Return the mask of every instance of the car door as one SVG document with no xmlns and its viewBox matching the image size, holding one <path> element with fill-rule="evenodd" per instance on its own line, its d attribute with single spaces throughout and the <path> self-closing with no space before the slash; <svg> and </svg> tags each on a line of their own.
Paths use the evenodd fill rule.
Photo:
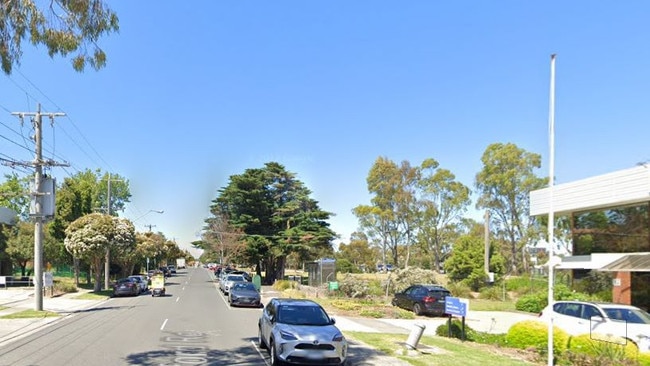
<svg viewBox="0 0 650 366">
<path fill-rule="evenodd" d="M 417 302 L 418 302 L 418 297 L 420 293 L 421 293 L 423 289 L 419 286 L 413 286 L 406 290 L 405 292 L 406 295 L 405 300 L 405 307 L 408 309 L 413 309 L 413 305 Z"/>
<path fill-rule="evenodd" d="M 559 324 L 572 335 L 585 334 L 590 334 L 590 325 L 588 320 L 586 321 L 582 316 L 583 310 L 583 306 L 581 303 L 573 302 L 556 303 L 553 308 L 554 310 L 555 317 L 554 321 Z"/>
<path fill-rule="evenodd" d="M 267 345 L 269 341 L 270 337 L 270 333 L 272 328 L 272 322 L 274 321 L 276 312 L 275 307 L 275 301 L 270 301 L 264 309 L 261 318 L 260 322 L 260 326 L 262 337 Z"/>
<path fill-rule="evenodd" d="M 413 285 L 405 290 L 399 293 L 395 294 L 396 301 L 398 306 L 402 308 L 409 308 L 408 294 L 412 291 L 413 287 Z"/>
</svg>

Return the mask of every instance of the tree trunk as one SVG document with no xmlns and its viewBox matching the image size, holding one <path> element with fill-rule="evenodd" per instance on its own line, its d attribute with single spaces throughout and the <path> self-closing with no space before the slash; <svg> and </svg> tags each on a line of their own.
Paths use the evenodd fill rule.
<svg viewBox="0 0 650 366">
<path fill-rule="evenodd" d="M 74 274 L 75 283 L 76 287 L 79 287 L 79 259 L 75 257 L 73 258 Z"/>
<path fill-rule="evenodd" d="M 96 292 L 100 292 L 101 290 L 101 286 L 102 268 L 104 256 L 102 255 L 98 256 L 93 259 L 94 275 L 94 284 L 93 291 Z"/>
</svg>

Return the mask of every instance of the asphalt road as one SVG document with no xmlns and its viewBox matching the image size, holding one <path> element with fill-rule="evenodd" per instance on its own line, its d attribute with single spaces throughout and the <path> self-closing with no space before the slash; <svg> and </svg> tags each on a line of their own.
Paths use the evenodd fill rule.
<svg viewBox="0 0 650 366">
<path fill-rule="evenodd" d="M 190 268 L 167 280 L 165 297 L 140 296 L 112 298 L 99 306 L 87 309 L 41 329 L 0 348 L 0 365 L 22 366 L 45 365 L 85 366 L 92 365 L 230 365 L 246 366 L 251 365 L 269 366 L 268 353 L 257 346 L 257 322 L 262 309 L 240 308 L 231 308 L 220 291 L 211 273 L 201 268 Z M 402 365 L 401 361 L 381 355 L 377 351 L 352 341 L 349 351 L 348 365 L 352 366 L 380 364 L 385 365 Z"/>
</svg>

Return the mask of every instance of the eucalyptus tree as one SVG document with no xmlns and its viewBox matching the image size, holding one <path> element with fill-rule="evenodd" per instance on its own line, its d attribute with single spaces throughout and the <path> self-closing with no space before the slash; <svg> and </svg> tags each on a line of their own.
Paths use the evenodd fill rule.
<svg viewBox="0 0 650 366">
<path fill-rule="evenodd" d="M 419 191 L 420 217 L 419 236 L 422 243 L 424 243 L 428 252 L 433 254 L 433 265 L 439 272 L 442 268 L 443 255 L 450 252 L 451 243 L 458 234 L 458 225 L 463 220 L 463 216 L 471 202 L 469 188 L 456 180 L 455 175 L 449 170 L 439 168 L 439 163 L 434 159 L 425 159 L 419 167 L 418 193 Z"/>
<path fill-rule="evenodd" d="M 360 226 L 372 241 L 379 244 L 382 252 L 382 263 L 387 263 L 386 252 L 390 251 L 394 265 L 398 265 L 398 247 L 403 241 L 404 232 L 399 229 L 404 220 L 399 211 L 398 195 L 402 194 L 403 185 L 402 176 L 399 166 L 388 158 L 379 157 L 372 166 L 366 180 L 368 189 L 372 196 L 370 205 L 360 205 L 354 208 L 353 212 L 359 220 Z M 402 195 L 402 199 L 406 200 L 406 195 Z"/>
<path fill-rule="evenodd" d="M 488 146 L 481 157 L 483 168 L 476 176 L 475 184 L 479 194 L 477 208 L 489 210 L 490 216 L 490 227 L 494 228 L 496 235 L 502 236 L 509 245 L 510 250 L 509 259 L 512 271 L 527 270 L 527 246 L 532 237 L 534 231 L 530 230 L 533 223 L 529 213 L 529 193 L 533 190 L 539 189 L 547 185 L 547 179 L 538 177 L 533 171 L 541 167 L 541 155 L 528 152 L 511 143 L 495 143 Z"/>
<path fill-rule="evenodd" d="M 102 264 L 105 257 L 106 250 L 109 249 L 118 251 L 123 251 L 135 246 L 136 240 L 135 229 L 133 225 L 129 220 L 98 213 L 93 213 L 81 217 L 70 224 L 65 231 L 66 236 L 64 242 L 66 249 L 77 258 L 88 261 L 94 271 L 95 280 L 94 285 L 94 291 L 99 291 L 101 287 Z"/>
<path fill-rule="evenodd" d="M 98 0 L 77 1 L 59 0 L 47 2 L 40 2 L 33 0 L 22 0 L 20 1 L 0 1 L 0 57 L 2 70 L 7 74 L 11 74 L 13 66 L 20 64 L 23 41 L 28 40 L 32 45 L 44 45 L 50 57 L 57 55 L 65 57 L 71 53 L 75 53 L 71 64 L 76 71 L 83 71 L 87 64 L 98 70 L 106 64 L 106 54 L 98 45 L 98 41 L 102 36 L 119 30 L 119 21 L 117 15 L 104 5 L 104 1 Z"/>
<path fill-rule="evenodd" d="M 123 209 L 126 203 L 130 201 L 131 195 L 128 180 L 116 174 L 103 173 L 99 170 L 92 171 L 87 169 L 70 177 L 66 177 L 58 189 L 56 197 L 56 215 L 50 227 L 52 235 L 59 239 L 63 239 L 67 225 L 77 219 L 87 214 L 101 212 L 115 214 Z M 110 177 L 110 208 L 109 202 L 108 182 Z"/>
<path fill-rule="evenodd" d="M 276 162 L 269 162 L 262 168 L 247 169 L 243 174 L 231 176 L 227 186 L 219 190 L 219 196 L 212 201 L 211 210 L 212 217 L 227 217 L 230 225 L 243 234 L 242 239 L 246 244 L 245 257 L 251 264 L 255 264 L 257 273 L 261 275 L 261 267 L 265 268 L 265 283 L 271 283 L 278 278 L 283 278 L 287 256 L 292 253 L 297 253 L 302 256 L 314 259 L 325 249 L 331 250 L 331 242 L 336 236 L 327 222 L 331 214 L 320 209 L 318 202 L 310 198 L 311 192 L 294 174 L 286 170 L 284 166 Z M 212 230 L 209 226 L 205 229 L 209 235 L 217 235 Z"/>
</svg>

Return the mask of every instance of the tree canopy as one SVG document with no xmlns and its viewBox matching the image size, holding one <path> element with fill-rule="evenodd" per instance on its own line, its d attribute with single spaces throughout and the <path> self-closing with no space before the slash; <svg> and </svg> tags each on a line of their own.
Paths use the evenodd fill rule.
<svg viewBox="0 0 650 366">
<path fill-rule="evenodd" d="M 511 143 L 496 143 L 488 146 L 482 156 L 483 168 L 476 176 L 476 185 L 479 195 L 476 207 L 487 209 L 490 213 L 490 224 L 494 229 L 499 239 L 508 243 L 510 250 L 509 260 L 511 269 L 514 272 L 527 269 L 527 246 L 532 238 L 537 239 L 538 235 L 532 231 L 531 220 L 529 213 L 529 195 L 531 191 L 544 187 L 547 183 L 547 179 L 536 176 L 533 171 L 541 167 L 541 156 L 524 150 Z"/>
<path fill-rule="evenodd" d="M 66 236 L 64 242 L 66 249 L 77 258 L 88 260 L 94 268 L 95 280 L 94 286 L 96 291 L 99 291 L 101 283 L 102 263 L 107 249 L 115 249 L 118 251 L 123 251 L 127 248 L 135 246 L 136 240 L 135 229 L 133 225 L 129 220 L 98 213 L 93 213 L 84 216 L 74 221 L 66 228 L 65 232 Z"/>
<path fill-rule="evenodd" d="M 263 168 L 247 169 L 243 174 L 231 176 L 227 186 L 219 190 L 219 196 L 212 201 L 211 210 L 212 217 L 205 221 L 208 225 L 204 236 L 218 237 L 218 232 L 209 224 L 214 222 L 214 218 L 228 218 L 229 224 L 242 235 L 241 239 L 246 246 L 243 256 L 248 263 L 255 265 L 259 274 L 264 267 L 265 273 L 265 282 L 271 283 L 277 278 L 283 278 L 286 259 L 289 254 L 296 253 L 306 259 L 314 259 L 325 253 L 332 253 L 331 241 L 337 236 L 329 227 L 328 220 L 331 214 L 320 209 L 318 202 L 310 198 L 311 192 L 308 188 L 281 164 L 269 161 Z"/>
<path fill-rule="evenodd" d="M 98 45 L 99 39 L 103 36 L 119 30 L 119 21 L 117 15 L 113 12 L 100 0 L 58 0 L 42 3 L 32 0 L 10 1 L 0 1 L 0 57 L 2 70 L 6 74 L 11 74 L 13 67 L 20 64 L 20 60 L 23 54 L 23 41 L 27 40 L 34 45 L 44 45 L 50 57 L 57 55 L 65 57 L 73 52 L 72 65 L 76 71 L 83 71 L 86 65 L 90 65 L 95 69 L 101 69 L 106 63 L 106 54 Z"/>
</svg>

